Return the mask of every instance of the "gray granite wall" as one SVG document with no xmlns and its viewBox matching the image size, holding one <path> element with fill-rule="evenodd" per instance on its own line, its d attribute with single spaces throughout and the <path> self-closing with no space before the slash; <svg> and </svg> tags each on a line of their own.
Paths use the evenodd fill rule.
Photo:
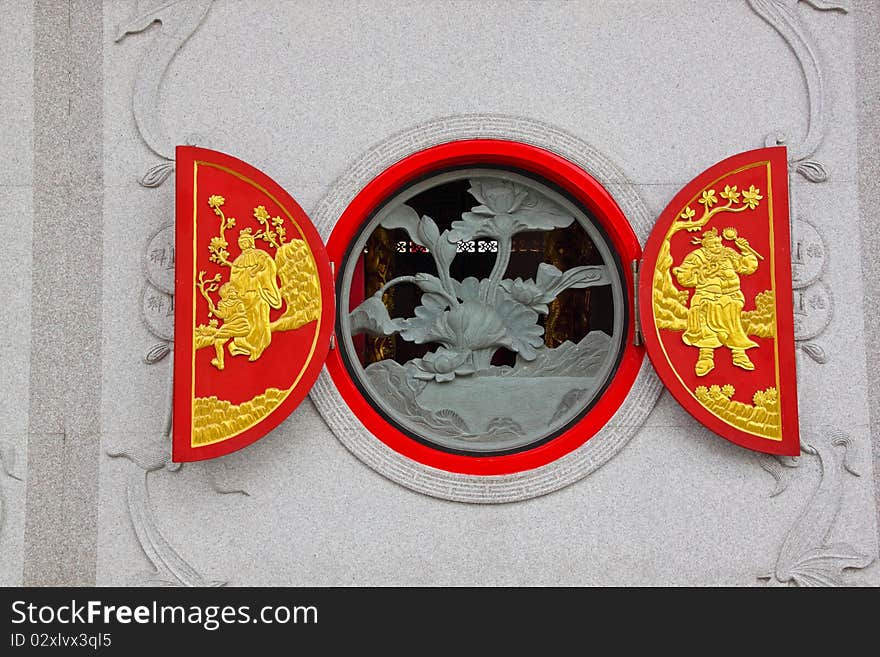
<svg viewBox="0 0 880 657">
<path fill-rule="evenodd" d="M 4 314 L 7 318 L 0 349 L 0 497 L 0 584 L 21 584 L 24 559 L 25 498 L 26 492 L 29 413 L 30 318 L 33 228 L 34 222 L 33 127 L 33 10 L 27 3 L 3 2 L 0 7 L 10 27 L 4 27 L 0 48 L 0 88 L 17 92 L 0 94 L 0 164 L 0 223 L 6 236 L 7 256 L 12 256 L 10 274 L 0 278 L 0 296 L 5 302 Z"/>
<path fill-rule="evenodd" d="M 880 213 L 876 200 L 880 194 L 880 96 L 880 47 L 875 36 L 880 32 L 880 3 L 862 0 L 855 5 L 858 21 L 855 29 L 857 93 L 859 188 L 859 200 L 862 276 L 865 297 L 864 314 L 867 372 L 869 381 L 873 382 L 880 373 L 880 315 L 878 308 L 880 293 Z M 880 464 L 880 396 L 875 389 L 869 396 L 869 408 L 874 450 L 874 467 L 878 504 L 880 506 Z"/>
<path fill-rule="evenodd" d="M 17 274 L 0 280 L 11 317 L 0 352 L 3 511 L 0 548 L 0 583 L 117 585 L 160 581 L 181 584 L 733 584 L 805 582 L 803 558 L 840 545 L 829 583 L 880 584 L 872 436 L 880 416 L 872 381 L 877 365 L 876 209 L 877 101 L 876 3 L 859 1 L 846 13 L 790 0 L 527 2 L 354 2 L 104 2 L 7 2 L 3 7 L 16 29 L 4 40 L 0 83 L 16 92 L 0 97 L 0 207 Z M 326 206 L 355 166 L 406 129 L 418 140 L 473 113 L 526 119 L 590 144 L 624 172 L 617 194 L 637 194 L 655 217 L 678 188 L 714 162 L 784 131 L 793 147 L 818 136 L 802 167 L 818 182 L 792 177 L 793 215 L 824 234 L 827 258 L 819 282 L 833 297 L 833 315 L 810 317 L 814 334 L 800 342 L 798 373 L 802 432 L 810 449 L 796 462 L 753 456 L 702 429 L 664 393 L 642 427 L 616 457 L 579 482 L 538 499 L 502 505 L 470 505 L 426 497 L 390 481 L 348 453 L 309 400 L 264 441 L 216 462 L 172 468 L 163 437 L 171 359 L 147 366 L 142 357 L 157 341 L 140 320 L 141 253 L 149 237 L 173 219 L 173 178 L 160 181 L 173 144 L 188 141 L 234 154 L 274 176 L 310 212 Z M 816 64 L 789 45 L 793 34 L 813 44 Z M 828 530 L 818 538 L 802 528 L 820 525 Z"/>
<path fill-rule="evenodd" d="M 39 2 L 34 4 L 33 135 L 33 208 L 34 226 L 31 259 L 29 418 L 27 449 L 28 479 L 23 580 L 26 585 L 90 584 L 94 582 L 97 541 L 97 505 L 101 399 L 102 269 L 103 216 L 102 141 L 102 9 L 95 2 Z"/>
</svg>

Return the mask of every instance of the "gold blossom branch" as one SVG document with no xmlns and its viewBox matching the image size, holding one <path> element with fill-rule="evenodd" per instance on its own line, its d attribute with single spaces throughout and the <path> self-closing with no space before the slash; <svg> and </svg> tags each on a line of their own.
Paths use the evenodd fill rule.
<svg viewBox="0 0 880 657">
<path fill-rule="evenodd" d="M 210 261 L 223 265 L 231 267 L 231 263 L 228 259 L 229 253 L 227 249 L 228 243 L 225 237 L 225 229 L 236 226 L 236 219 L 232 217 L 227 218 L 224 214 L 221 208 L 225 204 L 225 199 L 219 195 L 211 195 L 208 199 L 208 204 L 213 210 L 215 214 L 221 218 L 220 229 L 219 235 L 212 238 L 209 245 Z"/>
<path fill-rule="evenodd" d="M 694 219 L 696 213 L 688 204 L 679 216 L 679 220 L 673 222 L 666 235 L 667 240 L 682 229 L 693 232 L 698 230 L 707 224 L 712 217 L 722 212 L 741 212 L 745 210 L 754 210 L 764 197 L 760 194 L 760 190 L 752 184 L 748 190 L 738 191 L 737 186 L 725 186 L 724 191 L 720 192 L 720 196 L 728 202 L 724 205 L 717 205 L 719 201 L 714 189 L 704 190 L 698 202 L 704 206 L 703 215 L 698 219 Z M 735 206 L 738 202 L 742 205 Z"/>
<path fill-rule="evenodd" d="M 264 227 L 255 234 L 255 238 L 263 240 L 278 250 L 285 240 L 286 230 L 283 225 L 283 220 L 279 215 L 271 218 L 268 212 L 264 206 L 261 205 L 253 209 L 253 217 Z"/>
<path fill-rule="evenodd" d="M 236 227 L 236 219 L 225 215 L 222 209 L 225 203 L 225 198 L 217 194 L 213 194 L 208 197 L 207 202 L 214 212 L 220 219 L 219 234 L 211 238 L 208 247 L 210 261 L 223 266 L 232 267 L 233 263 L 230 260 L 229 244 L 225 234 L 227 229 Z M 257 239 L 261 239 L 277 250 L 285 244 L 286 230 L 283 224 L 283 219 L 279 216 L 271 217 L 264 205 L 253 208 L 253 216 L 262 228 L 253 236 Z M 218 290 L 222 281 L 222 276 L 219 272 L 210 278 L 206 278 L 207 272 L 203 270 L 199 272 L 197 286 L 203 298 L 207 301 L 209 309 L 209 317 L 216 316 L 217 309 L 210 295 Z M 251 229 L 247 228 L 243 231 L 249 233 Z M 213 326 L 218 320 L 211 320 Z"/>
</svg>

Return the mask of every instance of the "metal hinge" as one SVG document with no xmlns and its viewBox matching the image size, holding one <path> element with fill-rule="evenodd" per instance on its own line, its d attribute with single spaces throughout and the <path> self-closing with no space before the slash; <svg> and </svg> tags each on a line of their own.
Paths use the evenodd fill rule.
<svg viewBox="0 0 880 657">
<path fill-rule="evenodd" d="M 634 297 L 633 302 L 634 326 L 633 345 L 638 346 L 643 345 L 643 338 L 640 315 L 639 291 L 639 277 L 641 262 L 640 260 L 633 260 L 631 265 L 633 280 L 633 293 Z"/>
<path fill-rule="evenodd" d="M 337 300 L 336 295 L 336 283 L 335 266 L 335 262 L 331 261 L 329 263 L 330 267 L 332 288 L 334 297 L 334 304 Z M 336 346 L 335 327 L 330 335 L 329 342 L 329 346 L 330 350 L 335 350 Z M 337 307 L 337 314 L 339 311 Z"/>
</svg>

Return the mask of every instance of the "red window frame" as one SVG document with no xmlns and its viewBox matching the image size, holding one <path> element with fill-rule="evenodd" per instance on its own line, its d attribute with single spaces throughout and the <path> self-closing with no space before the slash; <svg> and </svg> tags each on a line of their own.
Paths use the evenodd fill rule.
<svg viewBox="0 0 880 657">
<path fill-rule="evenodd" d="M 447 452 L 415 440 L 387 421 L 364 395 L 355 383 L 343 359 L 340 346 L 330 351 L 326 364 L 334 383 L 350 409 L 376 438 L 393 450 L 424 465 L 451 472 L 473 475 L 504 475 L 537 468 L 559 459 L 582 445 L 606 425 L 628 394 L 637 376 L 645 354 L 643 347 L 634 345 L 634 286 L 630 262 L 641 259 L 641 247 L 637 237 L 621 209 L 606 189 L 591 175 L 570 161 L 547 150 L 519 142 L 487 139 L 476 139 L 446 143 L 417 152 L 392 165 L 371 181 L 351 202 L 338 221 L 327 243 L 329 257 L 339 273 L 350 245 L 376 210 L 408 184 L 429 174 L 456 167 L 490 165 L 509 167 L 539 176 L 558 186 L 591 212 L 606 233 L 623 266 L 625 297 L 629 318 L 620 362 L 605 390 L 581 419 L 559 435 L 533 448 L 506 455 L 466 455 Z M 348 312 L 344 307 L 337 312 Z"/>
</svg>

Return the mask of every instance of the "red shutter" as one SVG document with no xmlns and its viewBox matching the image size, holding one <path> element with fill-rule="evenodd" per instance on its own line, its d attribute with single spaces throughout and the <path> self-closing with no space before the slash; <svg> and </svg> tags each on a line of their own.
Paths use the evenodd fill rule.
<svg viewBox="0 0 880 657">
<path fill-rule="evenodd" d="M 316 380 L 328 351 L 335 318 L 333 285 L 329 261 L 320 236 L 300 206 L 268 176 L 236 158 L 210 150 L 186 146 L 177 148 L 176 179 L 177 186 L 173 461 L 180 462 L 218 457 L 253 443 L 279 424 L 298 406 Z"/>
<path fill-rule="evenodd" d="M 746 448 L 774 454 L 798 455 L 799 448 L 790 253 L 787 164 L 785 147 L 772 147 L 741 153 L 716 164 L 689 183 L 673 199 L 660 216 L 646 246 L 640 273 L 639 306 L 645 345 L 653 365 L 671 394 L 698 420 L 719 435 Z"/>
</svg>

